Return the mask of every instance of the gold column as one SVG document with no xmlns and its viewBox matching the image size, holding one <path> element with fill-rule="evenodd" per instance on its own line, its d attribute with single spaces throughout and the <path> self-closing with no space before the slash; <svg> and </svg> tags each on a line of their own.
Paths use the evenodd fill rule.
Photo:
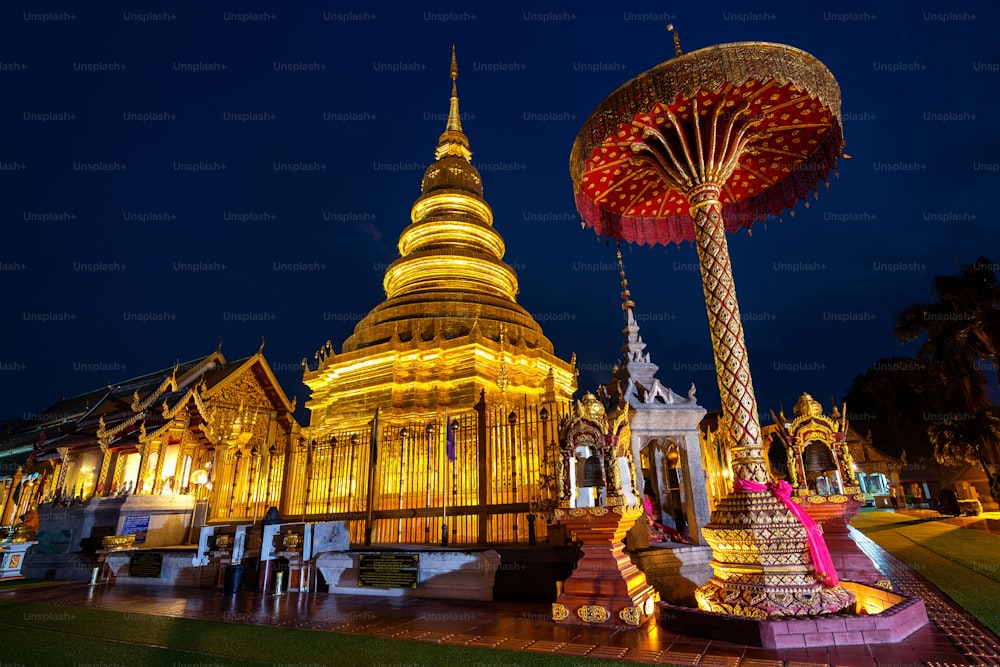
<svg viewBox="0 0 1000 667">
<path fill-rule="evenodd" d="M 60 466 L 56 486 L 56 493 L 60 496 L 64 495 L 65 491 L 64 487 L 66 482 L 66 477 L 70 461 L 70 457 L 67 447 L 56 448 L 60 456 Z"/>
<path fill-rule="evenodd" d="M 2 514 L 0 514 L 0 525 L 13 525 L 13 516 L 9 524 L 7 522 L 8 516 L 11 512 L 13 504 L 13 494 L 17 488 L 23 477 L 23 471 L 20 465 L 16 470 L 6 494 L 2 510 Z"/>
<path fill-rule="evenodd" d="M 140 494 L 144 489 L 144 481 L 148 472 L 149 464 L 149 457 L 155 450 L 152 444 L 147 442 L 142 442 L 137 447 L 140 453 L 140 463 L 138 469 L 136 482 L 133 493 Z M 151 493 L 150 489 L 147 493 Z"/>
<path fill-rule="evenodd" d="M 112 488 L 118 485 L 123 485 L 124 481 L 122 477 L 124 473 L 124 468 L 126 457 L 122 452 L 118 452 L 115 458 L 115 466 L 114 475 L 111 484 Z"/>
<path fill-rule="evenodd" d="M 95 495 L 106 496 L 109 490 L 106 486 L 105 482 L 107 477 L 112 454 L 109 450 L 109 443 L 101 441 L 99 444 L 102 455 L 100 470 L 95 487 Z M 99 486 L 101 490 L 100 494 L 96 493 Z"/>
<path fill-rule="evenodd" d="M 173 481 L 171 487 L 171 492 L 175 494 L 179 494 L 180 488 L 181 477 L 183 470 L 183 463 L 185 451 L 185 446 L 179 443 L 174 461 L 174 466 Z M 167 447 L 164 447 L 164 452 L 166 452 Z"/>
<path fill-rule="evenodd" d="M 152 487 L 149 489 L 149 493 L 154 493 L 160 480 L 161 475 L 164 465 L 166 450 L 165 442 L 161 440 L 156 443 L 155 450 L 158 453 L 156 465 L 153 475 Z"/>
</svg>

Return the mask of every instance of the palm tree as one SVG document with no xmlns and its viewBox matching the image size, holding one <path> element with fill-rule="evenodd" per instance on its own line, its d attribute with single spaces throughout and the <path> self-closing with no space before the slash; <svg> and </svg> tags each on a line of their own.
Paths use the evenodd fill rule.
<svg viewBox="0 0 1000 667">
<path fill-rule="evenodd" d="M 920 303 L 909 307 L 898 316 L 895 331 L 898 340 L 904 343 L 926 336 L 918 353 L 941 379 L 945 390 L 961 401 L 959 409 L 931 417 L 928 433 L 935 450 L 935 456 L 940 463 L 964 461 L 980 463 L 987 476 L 994 499 L 1000 500 L 1000 476 L 995 472 L 1000 448 L 1000 432 L 997 408 L 989 399 L 985 370 L 989 365 L 1000 380 L 1000 287 L 996 275 L 998 265 L 987 258 L 981 257 L 972 264 L 961 266 L 958 275 L 937 276 L 932 284 L 939 300 L 931 303 Z"/>
</svg>

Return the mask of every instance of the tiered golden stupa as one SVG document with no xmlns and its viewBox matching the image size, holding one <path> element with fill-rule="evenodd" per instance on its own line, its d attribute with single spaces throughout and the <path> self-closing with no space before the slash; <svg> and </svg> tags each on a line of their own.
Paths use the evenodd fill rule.
<svg viewBox="0 0 1000 667">
<path fill-rule="evenodd" d="M 518 283 L 514 270 L 503 261 L 505 243 L 493 226 L 492 210 L 484 199 L 480 173 L 470 162 L 472 154 L 461 124 L 456 84 L 457 66 L 453 49 L 451 66 L 452 90 L 447 126 L 437 145 L 434 162 L 427 168 L 422 181 L 422 193 L 411 209 L 411 224 L 402 231 L 398 244 L 400 257 L 389 266 L 383 279 L 387 298 L 360 321 L 337 355 L 329 341 L 316 355 L 318 368 L 304 372 L 304 382 L 311 388 L 312 438 L 334 429 L 349 429 L 370 421 L 377 407 L 383 420 L 433 419 L 444 414 L 470 410 L 484 391 L 487 403 L 519 405 L 567 401 L 576 389 L 575 366 L 557 357 L 538 323 L 516 301 Z"/>
</svg>

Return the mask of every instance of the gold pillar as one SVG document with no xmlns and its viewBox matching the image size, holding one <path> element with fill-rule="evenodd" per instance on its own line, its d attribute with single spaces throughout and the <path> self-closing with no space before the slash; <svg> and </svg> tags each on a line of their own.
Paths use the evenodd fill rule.
<svg viewBox="0 0 1000 667">
<path fill-rule="evenodd" d="M 148 490 L 150 494 L 154 493 L 158 485 L 161 481 L 161 476 L 164 465 L 164 460 L 166 457 L 166 452 L 167 448 L 165 442 L 161 440 L 156 445 L 156 450 L 158 453 L 156 465 L 153 475 L 152 487 Z"/>
<path fill-rule="evenodd" d="M 124 472 L 124 468 L 127 457 L 123 452 L 117 452 L 115 456 L 115 466 L 113 478 L 111 482 L 111 487 L 113 488 L 118 485 L 124 485 L 125 481 L 122 479 Z"/>
<path fill-rule="evenodd" d="M 145 442 L 141 442 L 137 448 L 140 454 L 140 463 L 138 467 L 136 482 L 132 493 L 138 494 L 143 492 L 144 480 L 148 472 L 149 464 L 149 457 L 153 452 L 151 443 Z"/>
<path fill-rule="evenodd" d="M 11 484 L 8 489 L 4 499 L 2 515 L 0 513 L 0 525 L 13 525 L 13 517 L 8 524 L 8 516 L 11 512 L 13 508 L 13 495 L 21 481 L 23 477 L 23 471 L 21 466 L 18 466 L 12 478 Z"/>
<path fill-rule="evenodd" d="M 100 442 L 100 448 L 102 455 L 100 470 L 95 487 L 95 496 L 106 496 L 109 490 L 105 484 L 107 477 L 112 454 L 109 450 L 109 446 L 107 442 Z M 97 493 L 98 488 L 100 488 L 100 494 Z"/>
<path fill-rule="evenodd" d="M 65 491 L 64 487 L 66 482 L 67 471 L 71 460 L 67 447 L 61 447 L 57 449 L 60 456 L 60 464 L 55 492 L 59 496 L 65 495 Z"/>
</svg>

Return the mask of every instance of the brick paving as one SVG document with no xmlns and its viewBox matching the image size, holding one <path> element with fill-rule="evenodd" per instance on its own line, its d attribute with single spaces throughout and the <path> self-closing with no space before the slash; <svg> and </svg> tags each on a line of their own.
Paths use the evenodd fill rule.
<svg viewBox="0 0 1000 667">
<path fill-rule="evenodd" d="M 639 629 L 624 630 L 556 625 L 546 619 L 548 604 L 530 603 L 427 600 L 316 593 L 289 593 L 279 597 L 248 592 L 225 595 L 218 590 L 118 584 L 90 587 L 77 582 L 48 587 L 13 588 L 0 592 L 0 599 L 18 599 L 127 612 L 346 633 L 412 641 L 579 656 L 583 666 L 588 658 L 648 664 L 699 665 L 709 667 L 848 667 L 1000 665 L 1000 639 L 968 615 L 938 589 L 853 528 L 852 537 L 899 591 L 925 599 L 931 623 L 899 644 L 768 649 L 681 635 L 652 622 Z"/>
</svg>

